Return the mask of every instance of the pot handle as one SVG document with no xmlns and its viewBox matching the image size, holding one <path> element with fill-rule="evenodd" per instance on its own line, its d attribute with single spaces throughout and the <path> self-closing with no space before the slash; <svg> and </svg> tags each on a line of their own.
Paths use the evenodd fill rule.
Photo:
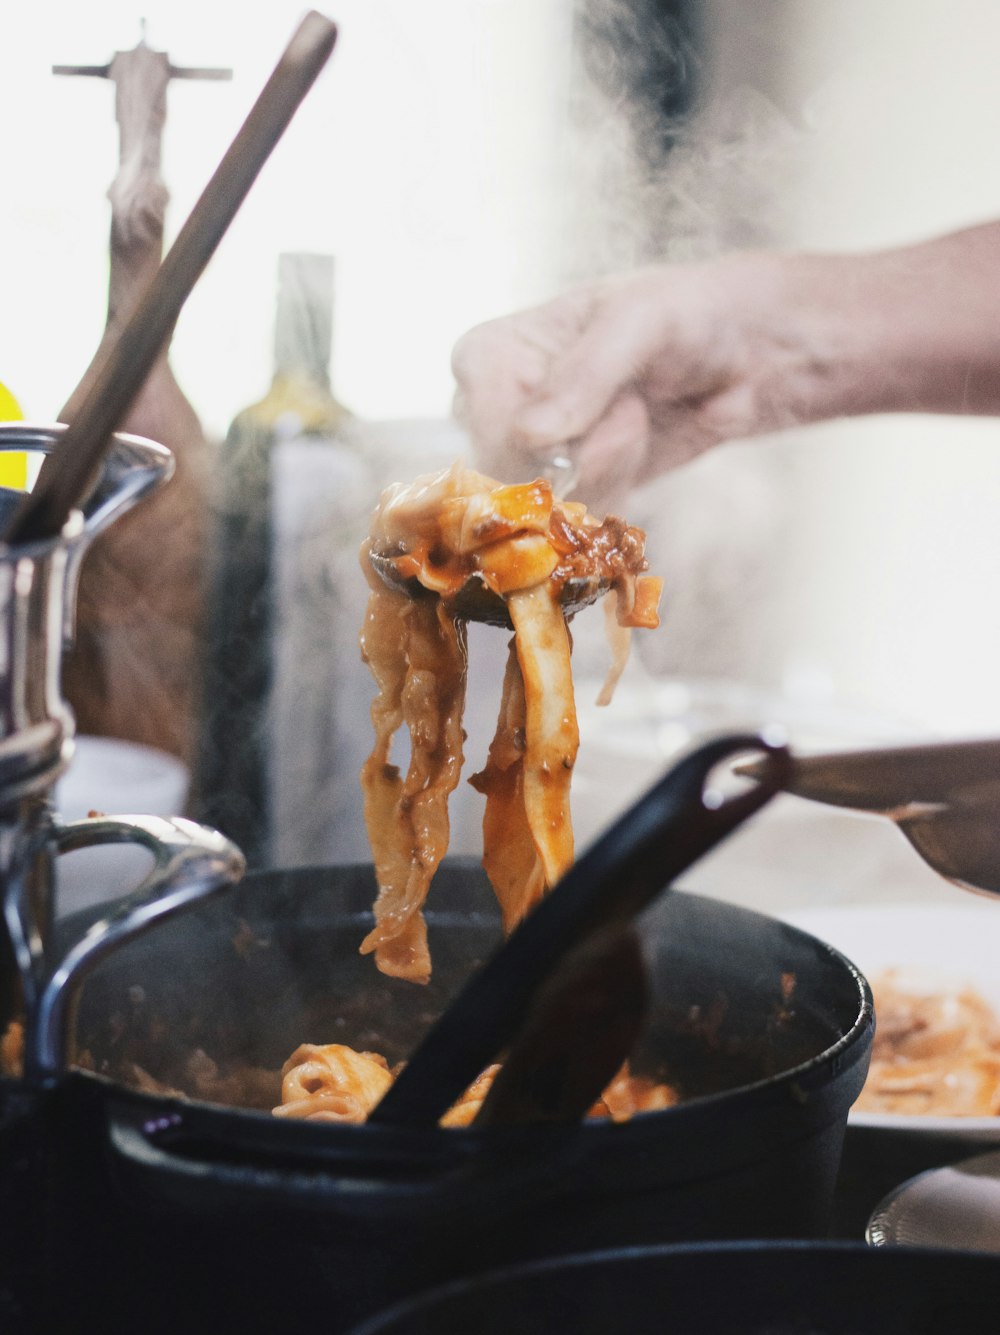
<svg viewBox="0 0 1000 1335">
<path fill-rule="evenodd" d="M 440 1212 L 452 1219 L 482 1220 L 485 1214 L 495 1221 L 549 1198 L 580 1170 L 575 1138 L 567 1139 L 564 1128 L 531 1128 L 531 1138 L 516 1138 L 501 1151 L 489 1151 L 479 1136 L 450 1153 L 433 1144 L 440 1131 L 402 1146 L 392 1144 L 396 1131 L 370 1140 L 359 1127 L 364 1147 L 328 1154 L 313 1141 L 308 1151 L 299 1145 L 290 1153 L 286 1134 L 296 1131 L 276 1118 L 275 1138 L 285 1144 L 240 1144 L 221 1113 L 221 1125 L 208 1125 L 184 1106 L 158 1098 L 151 1113 L 147 1096 L 144 1108 L 109 1099 L 106 1105 L 107 1146 L 116 1163 L 116 1175 L 130 1199 L 145 1199 L 156 1208 L 202 1209 L 209 1191 L 213 1210 L 245 1217 L 264 1203 L 272 1211 L 313 1212 L 382 1238 L 387 1227 L 417 1226 L 431 1213 Z"/>
<path fill-rule="evenodd" d="M 125 941 L 146 933 L 154 924 L 239 881 L 245 869 L 245 859 L 237 846 L 219 832 L 182 817 L 126 815 L 111 817 L 94 817 L 65 824 L 54 821 L 50 845 L 58 854 L 117 842 L 142 845 L 154 855 L 154 867 L 142 882 L 78 937 L 50 970 L 45 966 L 43 946 L 31 922 L 26 892 L 7 904 L 8 926 L 14 936 L 18 963 L 29 1002 L 25 1044 L 25 1075 L 28 1080 L 45 1082 L 58 1074 L 65 1064 L 74 1008 L 82 981 L 101 959 Z"/>
<path fill-rule="evenodd" d="M 113 522 L 170 480 L 176 470 L 176 461 L 171 451 L 164 446 L 142 437 L 116 432 L 114 449 L 105 464 L 108 483 L 105 493 L 86 506 L 79 528 L 67 545 L 63 623 L 63 642 L 68 649 L 74 639 L 76 601 L 82 563 L 94 539 Z M 53 442 L 66 428 L 60 425 L 54 428 L 46 453 L 51 452 Z"/>
<path fill-rule="evenodd" d="M 173 477 L 176 467 L 175 456 L 166 446 L 140 436 L 119 432 L 114 435 L 114 448 L 105 463 L 105 471 L 108 476 L 107 495 L 87 504 L 84 519 L 84 533 L 88 542 L 118 518 Z"/>
</svg>

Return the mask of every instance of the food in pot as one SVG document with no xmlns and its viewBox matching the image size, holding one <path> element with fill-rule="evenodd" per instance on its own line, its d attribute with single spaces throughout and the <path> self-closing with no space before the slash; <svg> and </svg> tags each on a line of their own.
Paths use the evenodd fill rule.
<svg viewBox="0 0 1000 1335">
<path fill-rule="evenodd" d="M 878 1020 L 869 1075 L 856 1107 L 857 1112 L 934 1116 L 991 1116 L 1000 1114 L 1000 1020 L 986 1001 L 971 986 L 949 991 L 923 989 L 903 979 L 898 970 L 888 970 L 872 982 Z"/>
<path fill-rule="evenodd" d="M 9 1022 L 0 1039 L 0 1077 L 20 1077 L 23 1072 L 24 1044 L 24 1025 L 21 1020 L 16 1019 Z"/>
<path fill-rule="evenodd" d="M 513 626 L 497 729 L 485 767 L 470 782 L 486 796 L 483 861 L 509 931 L 571 865 L 574 853 L 568 793 L 578 745 L 568 622 L 581 605 L 607 593 L 613 664 L 600 700 L 606 704 L 627 659 L 631 628 L 657 626 L 661 581 L 646 574 L 645 535 L 614 516 L 599 521 L 581 504 L 555 501 L 548 481 L 506 486 L 458 464 L 447 470 L 388 488 L 378 503 L 361 557 L 372 589 L 361 637 L 362 653 L 379 687 L 372 711 L 376 742 L 362 772 L 366 822 L 379 885 L 374 927 L 360 946 L 386 974 L 425 983 L 431 968 L 422 905 L 449 840 L 447 801 L 461 774 L 467 659 L 466 621 L 472 617 Z M 405 722 L 410 736 L 410 762 L 405 778 L 389 758 L 393 736 Z"/>
<path fill-rule="evenodd" d="M 279 1072 L 241 1064 L 224 1071 L 201 1049 L 194 1049 L 185 1059 L 178 1086 L 157 1078 L 136 1062 L 121 1062 L 114 1075 L 129 1087 L 151 1095 L 182 1099 L 192 1098 L 229 1107 L 269 1110 L 276 1116 L 295 1120 L 356 1124 L 363 1123 L 402 1069 L 402 1062 L 392 1067 L 380 1053 L 355 1050 L 346 1044 L 303 1044 L 296 1049 Z M 590 1116 L 624 1122 L 636 1114 L 669 1108 L 680 1101 L 680 1094 L 672 1085 L 634 1074 L 626 1062 L 591 1109 Z M 482 1072 L 440 1120 L 441 1127 L 466 1127 L 473 1123 L 501 1066 L 493 1063 Z M 0 1071 L 5 1076 L 21 1075 L 21 1053 L 15 1052 L 9 1068 Z M 91 1055 L 84 1050 L 73 1063 L 80 1069 L 94 1070 Z M 276 1096 L 282 1101 L 273 1107 Z"/>
<path fill-rule="evenodd" d="M 314 1121 L 362 1123 L 388 1089 L 400 1067 L 392 1069 L 378 1053 L 360 1052 L 341 1044 L 318 1045 L 302 1044 L 285 1064 L 282 1074 L 282 1103 L 272 1110 L 278 1116 Z M 671 1086 L 634 1075 L 624 1066 L 591 1110 L 591 1116 L 627 1121 L 636 1113 L 664 1109 L 678 1102 L 678 1093 Z M 443 1127 L 468 1126 L 475 1120 L 500 1065 L 494 1064 L 485 1069 L 440 1121 Z"/>
</svg>

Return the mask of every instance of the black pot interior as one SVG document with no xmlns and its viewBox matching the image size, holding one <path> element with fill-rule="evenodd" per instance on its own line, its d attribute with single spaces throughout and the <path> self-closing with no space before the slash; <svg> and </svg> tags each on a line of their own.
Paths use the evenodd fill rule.
<svg viewBox="0 0 1000 1335">
<path fill-rule="evenodd" d="M 127 1084 L 143 1080 L 206 1102 L 267 1109 L 279 1102 L 279 1068 L 299 1044 L 339 1042 L 382 1053 L 392 1064 L 405 1058 L 454 992 L 500 942 L 499 917 L 486 879 L 478 865 L 456 859 L 443 864 L 433 885 L 427 913 L 434 965 L 433 980 L 425 987 L 384 977 L 357 947 L 371 923 L 374 883 L 370 866 L 351 866 L 256 873 L 231 890 L 123 946 L 96 969 L 83 988 L 77 1021 L 77 1053 L 82 1065 Z M 752 1083 L 808 1062 L 833 1044 L 858 1021 L 866 986 L 835 952 L 783 923 L 719 901 L 676 892 L 663 895 L 642 922 L 656 1001 L 632 1065 L 640 1073 L 672 1082 L 686 1100 Z M 213 1066 L 191 1057 L 204 1052 Z"/>
</svg>

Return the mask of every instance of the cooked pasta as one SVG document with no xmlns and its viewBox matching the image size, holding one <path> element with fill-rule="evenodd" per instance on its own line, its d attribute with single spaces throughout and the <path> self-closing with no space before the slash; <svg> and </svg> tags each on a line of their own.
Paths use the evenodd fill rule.
<svg viewBox="0 0 1000 1335">
<path fill-rule="evenodd" d="M 431 969 L 422 907 L 449 838 L 447 803 L 464 763 L 462 720 L 467 670 L 465 622 L 470 581 L 493 596 L 513 629 L 497 728 L 484 768 L 470 780 L 486 799 L 483 826 L 484 862 L 508 932 L 574 861 L 569 787 L 579 742 L 571 670 L 571 641 L 563 593 L 580 588 L 608 590 L 613 664 L 600 700 L 606 704 L 627 658 L 631 628 L 657 626 L 660 581 L 647 575 L 643 532 L 612 516 L 600 522 L 580 504 L 556 502 L 546 481 L 505 486 L 461 465 L 387 489 L 377 507 L 361 558 L 372 588 L 360 643 L 378 688 L 372 711 L 376 742 L 361 774 L 366 821 L 378 883 L 374 928 L 361 944 L 385 973 L 425 983 Z M 389 760 L 393 735 L 406 723 L 410 738 L 410 762 L 405 778 Z M 372 558 L 389 565 L 399 588 L 387 583 L 372 569 Z"/>
<path fill-rule="evenodd" d="M 464 625 L 449 618 L 438 604 L 414 601 L 389 589 L 372 589 L 362 637 L 364 655 L 379 687 L 372 709 L 376 743 L 361 772 L 365 816 L 379 889 L 375 927 L 361 945 L 362 952 L 375 950 L 378 967 L 388 974 L 426 982 L 431 972 L 424 919 L 419 910 L 449 840 L 447 798 L 458 782 L 463 758 L 463 712 L 467 661 Z M 391 737 L 404 722 L 407 726 L 412 750 L 405 780 L 390 760 Z"/>
<path fill-rule="evenodd" d="M 0 1076 L 18 1078 L 23 1074 L 24 1054 L 24 1023 L 19 1020 L 12 1020 L 8 1024 L 0 1040 Z"/>
<path fill-rule="evenodd" d="M 897 971 L 887 971 L 872 982 L 878 1024 L 867 1082 L 855 1106 L 858 1111 L 925 1116 L 991 1116 L 1000 1114 L 1000 1021 L 985 1000 L 970 987 L 948 991 L 923 989 L 906 982 Z"/>
<path fill-rule="evenodd" d="M 295 1051 L 283 1067 L 282 1103 L 273 1110 L 276 1116 L 313 1121 L 362 1123 L 392 1083 L 395 1073 L 379 1054 L 359 1053 L 340 1044 L 318 1045 L 305 1044 Z M 625 1122 L 637 1113 L 658 1110 L 678 1103 L 678 1094 L 671 1086 L 633 1075 L 624 1066 L 592 1109 L 590 1115 Z M 486 1068 L 440 1120 L 443 1127 L 463 1127 L 473 1123 L 500 1068 L 496 1063 Z"/>
<path fill-rule="evenodd" d="M 321 1045 L 303 1044 L 289 1057 L 282 1070 L 282 1103 L 273 1110 L 276 1115 L 317 1121 L 362 1122 L 391 1085 L 393 1077 L 384 1058 L 377 1054 L 358 1052 L 342 1044 Z"/>
</svg>

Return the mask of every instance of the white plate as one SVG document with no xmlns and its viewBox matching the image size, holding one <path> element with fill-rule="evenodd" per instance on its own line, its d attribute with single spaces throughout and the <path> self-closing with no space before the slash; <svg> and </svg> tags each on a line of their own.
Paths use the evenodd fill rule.
<svg viewBox="0 0 1000 1335">
<path fill-rule="evenodd" d="M 840 950 L 871 980 L 889 968 L 898 970 L 903 981 L 910 980 L 918 986 L 939 990 L 972 987 L 1000 1014 L 1000 900 L 982 899 L 957 890 L 954 908 L 902 902 L 886 906 L 813 908 L 783 914 L 783 918 Z M 906 1116 L 853 1111 L 849 1117 L 852 1125 L 946 1133 L 979 1142 L 1000 1142 L 1000 1117 L 958 1117 Z"/>
</svg>

